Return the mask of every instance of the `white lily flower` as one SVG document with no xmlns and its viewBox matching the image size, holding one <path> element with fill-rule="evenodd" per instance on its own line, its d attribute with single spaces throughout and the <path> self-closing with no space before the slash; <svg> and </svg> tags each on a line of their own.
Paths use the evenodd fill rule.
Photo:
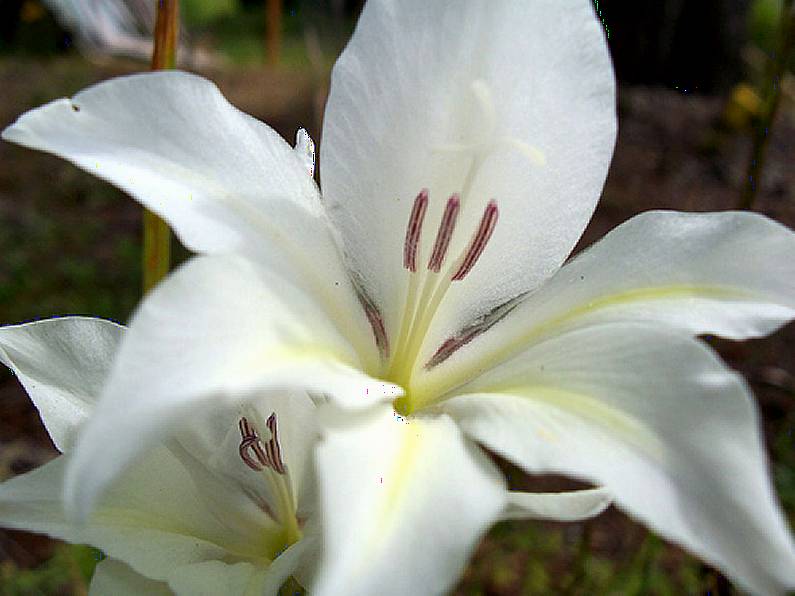
<svg viewBox="0 0 795 596">
<path fill-rule="evenodd" d="M 80 427 L 91 419 L 101 387 L 123 334 L 123 328 L 105 320 L 75 317 L 66 317 L 0 328 L 0 361 L 15 372 L 38 409 L 55 446 L 65 454 L 33 471 L 0 484 L 0 526 L 43 533 L 72 542 L 91 544 L 103 550 L 109 557 L 98 564 L 91 586 L 91 595 L 185 594 L 275 595 L 292 574 L 307 582 L 317 558 L 318 542 L 314 534 L 315 485 L 311 473 L 311 448 L 317 436 L 314 405 L 307 395 L 263 396 L 241 416 L 229 411 L 215 412 L 212 418 L 193 417 L 190 426 L 168 442 L 149 451 L 143 459 L 124 471 L 113 488 L 105 494 L 86 524 L 75 524 L 64 517 L 63 480 Z"/>
<path fill-rule="evenodd" d="M 119 186 L 167 220 L 186 246 L 202 254 L 173 274 L 144 300 L 127 333 L 97 409 L 79 442 L 65 482 L 71 510 L 85 517 L 126 465 L 184 424 L 185 418 L 254 399 L 263 390 L 291 389 L 322 393 L 336 406 L 324 411 L 330 428 L 317 451 L 325 560 L 313 585 L 318 594 L 439 593 L 451 586 L 481 534 L 500 517 L 578 519 L 600 512 L 610 495 L 622 510 L 716 566 L 748 590 L 771 595 L 795 586 L 795 547 L 771 485 L 754 403 L 745 382 L 694 336 L 707 333 L 735 339 L 763 336 L 795 317 L 795 234 L 758 214 L 650 212 L 626 222 L 589 250 L 561 267 L 583 230 L 602 190 L 615 139 L 614 79 L 604 36 L 589 0 L 476 1 L 370 0 L 333 74 L 321 151 L 322 199 L 311 177 L 313 150 L 303 133 L 294 151 L 269 128 L 231 107 L 211 83 L 186 73 L 157 73 L 116 79 L 27 113 L 3 133 L 7 140 L 54 153 Z M 532 473 L 564 473 L 606 487 L 562 495 L 510 494 L 480 443 Z"/>
</svg>

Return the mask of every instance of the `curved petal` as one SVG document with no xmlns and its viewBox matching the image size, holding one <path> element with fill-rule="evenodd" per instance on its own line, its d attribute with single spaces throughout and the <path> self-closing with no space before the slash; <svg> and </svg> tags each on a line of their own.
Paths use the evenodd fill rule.
<svg viewBox="0 0 795 596">
<path fill-rule="evenodd" d="M 143 595 L 152 596 L 174 596 L 172 592 L 165 583 L 152 580 L 137 573 L 124 563 L 114 559 L 106 558 L 97 565 L 90 585 L 89 596 L 139 596 Z"/>
<path fill-rule="evenodd" d="M 505 504 L 504 484 L 497 470 L 474 444 L 468 443 L 448 417 L 401 419 L 389 407 L 382 407 L 365 422 L 330 431 L 317 452 L 324 539 L 323 557 L 312 593 L 321 595 L 346 593 L 352 596 L 370 594 L 443 594 L 457 578 L 480 537 L 499 516 Z"/>
<path fill-rule="evenodd" d="M 503 320 L 456 353 L 446 362 L 418 378 L 424 392 L 439 393 L 519 352 L 530 344 L 574 328 L 605 322 L 640 321 L 680 329 L 693 334 L 711 334 L 736 339 L 764 336 L 795 317 L 795 234 L 784 226 L 758 214 L 733 212 L 699 214 L 657 211 L 644 213 L 624 223 L 563 267 L 550 281 L 520 304 Z"/>
<path fill-rule="evenodd" d="M 462 206 L 449 251 L 449 263 L 464 250 L 490 198 L 497 200 L 500 215 L 498 225 L 477 267 L 448 293 L 441 325 L 448 334 L 508 298 L 534 287 L 555 271 L 577 241 L 599 198 L 613 149 L 616 127 L 613 73 L 602 29 L 589 0 L 505 1 L 468 0 L 452 3 L 418 0 L 373 0 L 366 4 L 353 37 L 334 68 L 324 125 L 320 164 L 323 193 L 331 215 L 343 234 L 346 253 L 374 301 L 382 308 L 389 333 L 393 336 L 406 290 L 406 272 L 401 269 L 404 237 L 413 199 L 423 187 L 431 191 L 423 239 L 423 265 L 427 261 L 444 205 L 451 193 L 461 193 Z"/>
<path fill-rule="evenodd" d="M 616 504 L 663 536 L 681 544 L 757 594 L 779 594 L 795 586 L 795 548 L 771 484 L 755 405 L 741 377 L 728 369 L 705 344 L 681 334 L 634 324 L 614 324 L 583 328 L 541 343 L 465 388 L 468 394 L 445 402 L 443 408 L 456 419 L 468 435 L 530 471 L 565 473 L 601 484 L 613 494 Z"/>
<path fill-rule="evenodd" d="M 106 320 L 83 317 L 63 317 L 10 326 L 0 327 L 0 361 L 13 371 L 35 405 L 57 449 L 62 452 L 72 449 L 78 429 L 90 414 L 104 382 L 124 330 L 122 326 Z"/>
<path fill-rule="evenodd" d="M 270 549 L 266 516 L 262 515 L 258 523 L 250 525 L 246 536 L 233 533 L 203 503 L 189 473 L 167 449 L 158 447 L 124 473 L 116 484 L 103 497 L 93 514 L 85 524 L 74 524 L 64 516 L 63 489 L 64 477 L 70 455 L 64 455 L 33 471 L 0 484 L 0 526 L 42 533 L 67 541 L 94 545 L 111 557 L 123 561 L 138 573 L 154 580 L 167 581 L 174 569 L 181 566 L 213 560 L 261 558 Z M 237 502 L 231 499 L 226 504 L 232 508 Z M 227 496 L 234 492 L 227 489 Z"/>
<path fill-rule="evenodd" d="M 83 518 L 89 512 L 96 497 L 130 461 L 196 415 L 257 397 L 258 391 L 295 389 L 324 392 L 352 406 L 363 407 L 400 392 L 399 388 L 373 379 L 360 371 L 357 353 L 317 304 L 316 299 L 284 279 L 270 275 L 247 260 L 236 257 L 196 257 L 164 281 L 144 301 L 132 321 L 121 346 L 98 407 L 80 437 L 65 488 L 68 508 Z"/>
<path fill-rule="evenodd" d="M 508 503 L 501 519 L 543 519 L 555 521 L 579 521 L 589 519 L 602 513 L 612 503 L 612 496 L 606 488 L 597 488 L 555 493 L 534 493 L 515 491 L 508 491 Z"/>
<path fill-rule="evenodd" d="M 60 99 L 25 114 L 3 132 L 3 139 L 58 155 L 130 193 L 138 201 L 165 219 L 188 248 L 201 253 L 244 253 L 285 275 L 289 275 L 319 296 L 351 336 L 358 334 L 365 348 L 375 353 L 370 331 L 342 263 L 312 177 L 306 172 L 306 162 L 271 128 L 231 106 L 213 83 L 195 75 L 175 71 L 137 74 L 97 84 L 68 99 Z"/>
</svg>

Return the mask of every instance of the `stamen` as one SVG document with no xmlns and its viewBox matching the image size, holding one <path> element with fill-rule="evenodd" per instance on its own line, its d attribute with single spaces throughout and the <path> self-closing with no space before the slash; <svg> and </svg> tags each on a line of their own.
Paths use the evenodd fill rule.
<svg viewBox="0 0 795 596">
<path fill-rule="evenodd" d="M 285 474 L 286 467 L 282 459 L 281 449 L 278 437 L 277 422 L 276 414 L 272 413 L 267 420 L 266 424 L 272 435 L 267 445 L 268 452 L 272 461 L 274 470 L 281 474 Z"/>
<path fill-rule="evenodd" d="M 436 273 L 440 271 L 450 243 L 460 207 L 460 196 L 456 193 L 449 198 L 444 212 L 436 238 L 432 253 L 428 263 L 428 269 Z"/>
<path fill-rule="evenodd" d="M 239 422 L 239 427 L 242 439 L 239 448 L 239 455 L 246 465 L 255 471 L 261 471 L 266 467 L 270 467 L 266 454 L 262 451 L 260 440 L 254 429 L 245 417 L 242 417 Z M 251 451 L 253 451 L 255 457 L 252 457 Z"/>
<path fill-rule="evenodd" d="M 384 322 L 379 310 L 366 298 L 361 294 L 359 294 L 360 303 L 364 310 L 367 318 L 372 328 L 376 345 L 383 358 L 388 358 L 389 354 L 389 344 Z"/>
<path fill-rule="evenodd" d="M 524 300 L 528 293 L 524 292 L 489 311 L 464 328 L 460 332 L 444 341 L 425 365 L 425 369 L 428 370 L 440 364 L 449 358 L 455 352 L 489 329 L 502 320 Z"/>
<path fill-rule="evenodd" d="M 239 446 L 239 454 L 244 463 L 254 471 L 262 471 L 266 468 L 270 468 L 282 475 L 286 473 L 286 467 L 282 458 L 277 429 L 276 414 L 272 413 L 266 424 L 272 435 L 264 447 L 255 427 L 244 417 L 240 418 L 239 425 L 242 440 Z"/>
<path fill-rule="evenodd" d="M 496 201 L 492 198 L 487 205 L 479 226 L 468 247 L 464 257 L 455 273 L 452 275 L 451 280 L 456 281 L 462 280 L 471 270 L 481 255 L 492 234 L 497 222 L 498 212 Z"/>
<path fill-rule="evenodd" d="M 416 272 L 416 259 L 421 232 L 425 214 L 427 210 L 428 202 L 428 189 L 422 189 L 416 198 L 410 215 L 406 231 L 404 246 L 404 267 L 412 272 Z"/>
</svg>

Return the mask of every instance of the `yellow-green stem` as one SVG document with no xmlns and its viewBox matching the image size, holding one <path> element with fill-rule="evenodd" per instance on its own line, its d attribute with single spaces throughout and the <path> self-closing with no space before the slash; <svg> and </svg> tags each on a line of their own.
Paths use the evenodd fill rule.
<svg viewBox="0 0 795 596">
<path fill-rule="evenodd" d="M 747 172 L 746 179 L 738 206 L 739 209 L 751 210 L 761 181 L 766 150 L 771 131 L 780 102 L 784 75 L 795 45 L 795 10 L 793 10 L 793 0 L 783 0 L 782 11 L 780 25 L 779 40 L 775 58 L 769 70 L 769 87 L 762 110 L 755 127 L 754 132 L 752 152 Z"/>
<path fill-rule="evenodd" d="M 150 211 L 145 210 L 143 220 L 143 288 L 145 293 L 158 283 L 168 272 L 170 265 L 170 231 L 166 222 Z M 154 46 L 151 66 L 152 70 L 158 70 L 174 68 L 176 64 L 176 51 L 178 40 L 178 0 L 158 0 L 156 24 L 154 38 Z"/>
</svg>

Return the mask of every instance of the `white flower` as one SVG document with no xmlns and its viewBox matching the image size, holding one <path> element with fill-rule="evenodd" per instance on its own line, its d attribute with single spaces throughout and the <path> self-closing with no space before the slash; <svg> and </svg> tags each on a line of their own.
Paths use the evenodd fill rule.
<svg viewBox="0 0 795 596">
<path fill-rule="evenodd" d="M 63 479 L 80 426 L 92 416 L 96 399 L 123 334 L 120 325 L 97 319 L 66 317 L 0 328 L 0 361 L 13 369 L 37 407 L 55 445 L 65 454 L 33 471 L 0 484 L 0 525 L 43 533 L 73 542 L 93 544 L 109 556 L 98 564 L 91 586 L 91 595 L 161 594 L 210 595 L 275 594 L 291 574 L 307 581 L 318 555 L 313 514 L 315 498 L 309 455 L 316 436 L 314 403 L 304 394 L 261 396 L 256 405 L 247 406 L 242 416 L 232 411 L 214 412 L 212 417 L 191 416 L 191 424 L 168 442 L 154 448 L 121 475 L 118 482 L 103 497 L 87 524 L 74 524 L 65 518 L 63 508 Z"/>
<path fill-rule="evenodd" d="M 737 339 L 766 335 L 795 316 L 795 234 L 762 216 L 746 213 L 687 214 L 654 211 L 634 218 L 561 268 L 589 219 L 601 191 L 615 140 L 614 79 L 603 34 L 589 0 L 475 1 L 373 0 L 367 4 L 353 38 L 334 70 L 321 150 L 322 199 L 310 175 L 306 137 L 294 151 L 267 127 L 231 107 L 212 84 L 188 74 L 161 73 L 116 79 L 30 112 L 3 133 L 6 139 L 54 153 L 116 184 L 165 218 L 188 247 L 202 254 L 173 274 L 142 303 L 123 342 L 99 404 L 81 439 L 66 478 L 67 501 L 83 517 L 128 463 L 183 425 L 186 418 L 282 389 L 318 392 L 337 406 L 325 409 L 326 437 L 317 452 L 325 559 L 314 586 L 320 594 L 441 593 L 453 583 L 480 535 L 499 517 L 529 515 L 573 520 L 600 511 L 607 492 L 623 510 L 716 566 L 754 593 L 776 594 L 795 586 L 795 548 L 771 486 L 754 403 L 744 382 L 695 336 L 707 333 Z M 563 495 L 510 494 L 479 443 L 531 472 L 556 472 L 591 481 L 606 489 Z"/>
</svg>

